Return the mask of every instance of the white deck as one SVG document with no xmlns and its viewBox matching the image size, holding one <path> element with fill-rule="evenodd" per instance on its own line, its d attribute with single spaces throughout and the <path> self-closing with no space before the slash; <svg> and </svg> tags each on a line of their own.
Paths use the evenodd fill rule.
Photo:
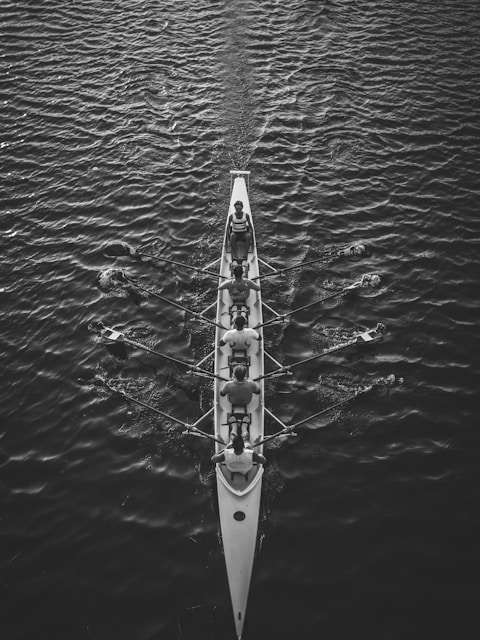
<svg viewBox="0 0 480 640">
<path fill-rule="evenodd" d="M 237 636 L 241 637 L 245 616 L 257 537 L 263 469 L 263 465 L 255 465 L 248 475 L 248 480 L 240 474 L 231 475 L 225 465 L 217 464 L 216 469 L 221 532 Z M 229 439 L 228 415 L 231 411 L 231 406 L 226 397 L 220 396 L 220 390 L 224 383 L 216 379 L 214 391 L 215 413 L 214 411 L 215 435 L 227 443 Z M 255 395 L 246 410 L 251 415 L 250 440 L 252 444 L 258 439 L 263 438 L 264 428 L 263 393 L 263 380 L 258 383 L 261 389 L 260 396 Z M 244 210 L 250 217 L 252 231 L 253 227 L 245 175 L 237 175 L 234 180 L 228 214 L 234 211 L 233 202 L 242 200 Z M 263 342 L 254 341 L 248 352 L 250 363 L 247 376 L 251 379 L 263 374 L 264 359 L 263 354 Z M 219 291 L 216 321 L 230 329 L 231 317 L 230 312 L 231 300 L 227 290 Z M 248 326 L 253 327 L 262 322 L 261 292 L 251 291 L 247 300 L 249 311 Z M 231 375 L 228 360 L 232 349 L 227 345 L 221 348 L 216 347 L 215 372 L 227 378 Z M 253 231 L 253 241 L 243 265 L 247 265 L 246 278 L 259 276 L 255 237 Z M 232 256 L 230 250 L 224 243 L 220 265 L 220 275 L 232 279 Z M 224 334 L 224 330 L 216 328 L 216 345 Z M 217 443 L 216 452 L 222 451 L 222 447 Z M 262 446 L 255 450 L 262 454 Z M 223 277 L 219 282 L 225 282 Z"/>
</svg>

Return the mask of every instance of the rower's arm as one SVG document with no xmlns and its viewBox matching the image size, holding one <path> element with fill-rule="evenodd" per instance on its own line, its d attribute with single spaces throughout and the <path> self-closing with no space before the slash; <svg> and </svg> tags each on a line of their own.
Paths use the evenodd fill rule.
<svg viewBox="0 0 480 640">
<path fill-rule="evenodd" d="M 252 289 L 256 291 L 260 291 L 261 287 L 256 283 L 248 279 L 245 280 L 245 281 L 248 285 L 250 289 Z"/>
<path fill-rule="evenodd" d="M 256 335 L 253 335 L 254 339 L 260 342 L 262 339 L 262 337 L 257 331 L 253 330 L 254 331 Z"/>
<path fill-rule="evenodd" d="M 226 384 L 228 384 L 227 382 L 222 389 L 220 391 L 220 395 L 223 397 L 228 394 L 227 393 Z"/>
<path fill-rule="evenodd" d="M 225 346 L 228 343 L 230 343 L 231 334 L 230 331 L 227 331 L 220 340 L 218 344 L 221 347 Z"/>
<path fill-rule="evenodd" d="M 261 454 L 256 453 L 258 452 L 254 452 L 252 457 L 254 462 L 256 462 L 260 464 L 265 465 L 266 461 L 266 457 Z"/>
<path fill-rule="evenodd" d="M 216 454 L 211 457 L 211 459 L 212 463 L 217 464 L 223 462 L 225 459 L 225 455 L 222 451 L 222 453 Z"/>
</svg>

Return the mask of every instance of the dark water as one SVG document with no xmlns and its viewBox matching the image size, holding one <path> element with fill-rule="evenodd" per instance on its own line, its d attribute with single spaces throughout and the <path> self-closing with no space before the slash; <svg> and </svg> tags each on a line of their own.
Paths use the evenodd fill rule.
<svg viewBox="0 0 480 640">
<path fill-rule="evenodd" d="M 120 288 L 101 292 L 96 275 L 108 268 L 121 268 L 158 292 L 199 310 L 214 300 L 211 280 L 183 271 L 104 255 L 105 244 L 122 239 L 136 246 L 156 235 L 164 256 L 202 266 L 218 257 L 229 195 L 229 168 L 251 169 L 251 200 L 262 257 L 280 267 L 332 254 L 357 239 L 373 248 L 370 256 L 323 262 L 264 283 L 264 300 L 282 312 L 323 296 L 325 280 L 341 285 L 371 271 L 382 275 L 381 289 L 335 300 L 295 316 L 290 326 L 265 330 L 267 348 L 286 363 L 318 352 L 381 320 L 390 328 L 384 343 L 365 353 L 347 351 L 296 370 L 296 383 L 269 383 L 266 405 L 288 422 L 296 421 L 393 372 L 406 380 L 400 387 L 376 391 L 300 431 L 297 438 L 269 445 L 258 554 L 252 584 L 246 633 L 248 640 L 321 637 L 325 640 L 478 639 L 480 536 L 478 460 L 479 301 L 480 7 L 476 0 L 412 1 L 188 1 L 6 0 L 1 4 L 1 278 L 1 557 L 0 638 L 7 640 L 158 640 L 224 639 L 234 635 L 218 527 L 209 443 L 180 436 L 180 431 L 91 383 L 95 375 L 103 375 L 131 393 L 184 420 L 193 421 L 210 407 L 209 385 L 150 355 L 131 352 L 125 361 L 110 352 L 88 328 L 92 321 L 103 320 L 174 356 L 199 359 L 209 351 L 214 331 L 154 298 L 143 299 Z"/>
</svg>

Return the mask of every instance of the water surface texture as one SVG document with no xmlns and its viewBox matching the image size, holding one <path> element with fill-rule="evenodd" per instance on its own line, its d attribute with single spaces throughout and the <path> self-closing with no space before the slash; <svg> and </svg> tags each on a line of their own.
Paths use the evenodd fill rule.
<svg viewBox="0 0 480 640">
<path fill-rule="evenodd" d="M 265 329 L 265 345 L 276 358 L 288 364 L 332 346 L 381 321 L 390 329 L 383 343 L 366 352 L 346 351 L 297 368 L 294 379 L 268 382 L 266 405 L 290 424 L 392 373 L 405 380 L 401 386 L 379 389 L 308 425 L 293 438 L 268 444 L 259 541 L 245 630 L 247 640 L 318 638 L 325 640 L 473 640 L 480 637 L 478 608 L 480 566 L 479 401 L 479 322 L 480 6 L 476 0 L 291 0 L 176 1 L 156 0 L 4 0 L 0 8 L 1 196 L 0 350 L 2 361 L 0 441 L 0 635 L 3 640 L 224 640 L 235 635 L 217 518 L 210 442 L 181 435 L 181 430 L 94 383 L 97 375 L 182 420 L 193 422 L 211 407 L 210 384 L 142 351 L 114 352 L 92 332 L 92 323 L 100 320 L 173 357 L 199 359 L 211 350 L 214 329 L 132 287 L 99 288 L 98 274 L 120 268 L 143 285 L 199 311 L 215 300 L 215 280 L 176 267 L 106 256 L 106 245 L 120 240 L 137 247 L 154 237 L 163 257 L 202 267 L 218 258 L 229 199 L 229 169 L 251 170 L 250 194 L 261 258 L 280 268 L 323 257 L 322 261 L 264 282 L 263 299 L 281 313 L 308 303 L 368 272 L 382 275 L 381 288 L 335 299 L 292 317 L 290 325 Z M 357 240 L 371 247 L 371 255 L 334 259 L 338 250 Z"/>
</svg>

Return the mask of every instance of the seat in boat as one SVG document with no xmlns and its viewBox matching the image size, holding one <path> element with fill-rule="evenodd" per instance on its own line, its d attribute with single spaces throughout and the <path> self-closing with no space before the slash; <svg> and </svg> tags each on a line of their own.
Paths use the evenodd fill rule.
<svg viewBox="0 0 480 640">
<path fill-rule="evenodd" d="M 243 365 L 246 369 L 246 378 L 248 378 L 249 369 L 250 363 L 250 356 L 248 356 L 246 350 L 238 350 L 232 349 L 231 353 L 228 357 L 228 364 L 230 368 L 230 376 L 233 377 L 233 372 L 236 366 Z"/>
</svg>

